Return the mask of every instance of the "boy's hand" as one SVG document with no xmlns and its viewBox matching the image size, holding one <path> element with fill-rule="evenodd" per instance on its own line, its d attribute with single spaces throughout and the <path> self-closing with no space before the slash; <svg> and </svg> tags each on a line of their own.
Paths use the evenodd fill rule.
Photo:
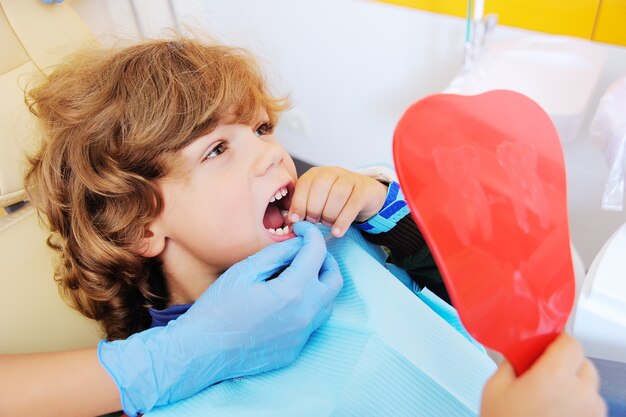
<svg viewBox="0 0 626 417">
<path fill-rule="evenodd" d="M 520 417 L 524 416 L 547 417 L 595 417 L 606 416 L 607 408 L 598 392 L 599 382 L 598 374 L 591 362 L 584 357 L 582 349 L 576 340 L 566 334 L 562 334 L 549 346 L 544 353 L 526 373 L 519 377 L 515 376 L 513 369 L 508 362 L 504 362 L 487 383 L 483 392 L 480 417 Z"/>
<path fill-rule="evenodd" d="M 337 167 L 314 167 L 301 176 L 297 182 L 291 202 L 288 219 L 293 223 L 303 219 L 314 223 L 321 222 L 327 226 L 332 226 L 332 236 L 341 237 L 353 221 L 365 221 L 378 213 L 383 206 L 387 193 L 387 186 L 372 178 Z"/>
</svg>

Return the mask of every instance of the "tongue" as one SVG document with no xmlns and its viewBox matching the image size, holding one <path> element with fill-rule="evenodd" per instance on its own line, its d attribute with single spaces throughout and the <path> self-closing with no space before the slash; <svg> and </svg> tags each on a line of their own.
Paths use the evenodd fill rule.
<svg viewBox="0 0 626 417">
<path fill-rule="evenodd" d="M 264 215 L 263 224 L 265 228 L 271 228 L 275 229 L 279 228 L 283 226 L 284 218 L 281 213 L 279 208 L 273 204 L 269 204 Z"/>
</svg>

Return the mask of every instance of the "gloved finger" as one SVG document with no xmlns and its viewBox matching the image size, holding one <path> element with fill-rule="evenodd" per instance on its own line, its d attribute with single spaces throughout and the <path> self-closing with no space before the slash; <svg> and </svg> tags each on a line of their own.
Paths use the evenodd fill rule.
<svg viewBox="0 0 626 417">
<path fill-rule="evenodd" d="M 278 243 L 276 243 L 266 247 L 242 261 L 249 268 L 255 273 L 250 274 L 258 281 L 264 280 L 275 274 L 275 273 L 291 263 L 298 254 L 303 244 L 303 238 L 297 237 Z"/>
<path fill-rule="evenodd" d="M 312 331 L 316 329 L 324 323 L 329 317 L 333 309 L 334 301 L 340 290 L 343 284 L 343 279 L 338 265 L 332 254 L 328 253 L 320 270 L 319 283 L 316 287 L 319 289 L 317 296 L 317 302 L 320 308 L 312 322 Z"/>
<path fill-rule="evenodd" d="M 327 321 L 331 314 L 333 309 L 333 303 L 328 304 L 330 305 L 324 306 L 319 310 L 311 323 L 311 329 L 310 333 L 316 330 L 323 324 Z"/>
<path fill-rule="evenodd" d="M 316 277 L 326 256 L 327 250 L 324 238 L 320 230 L 315 226 L 309 222 L 301 221 L 293 225 L 293 229 L 295 233 L 303 238 L 302 245 L 299 252 L 296 256 L 288 269 L 295 271 L 299 271 L 298 275 L 304 279 L 310 277 L 310 273 L 315 272 Z"/>
<path fill-rule="evenodd" d="M 343 278 L 338 264 L 333 255 L 329 252 L 328 252 L 321 267 L 319 277 L 320 282 L 327 291 L 328 295 L 328 302 L 332 301 L 342 288 L 343 282 Z"/>
<path fill-rule="evenodd" d="M 319 288 L 318 297 L 318 302 L 321 307 L 321 311 L 318 313 L 313 322 L 313 329 L 316 329 L 328 319 L 332 311 L 335 299 L 339 293 L 343 285 L 343 278 L 338 264 L 332 254 L 328 253 L 321 268 L 319 278 L 320 284 L 316 287 Z"/>
<path fill-rule="evenodd" d="M 302 248 L 290 266 L 281 273 L 278 278 L 267 283 L 272 291 L 278 291 L 283 294 L 303 293 L 306 299 L 309 304 L 313 303 L 323 308 L 332 303 L 343 284 L 343 279 L 339 270 L 339 266 L 333 256 L 327 252 L 323 260 L 322 265 L 302 266 L 294 266 L 298 258 L 311 255 L 304 253 L 304 244 Z M 314 225 L 310 227 L 317 229 Z"/>
</svg>

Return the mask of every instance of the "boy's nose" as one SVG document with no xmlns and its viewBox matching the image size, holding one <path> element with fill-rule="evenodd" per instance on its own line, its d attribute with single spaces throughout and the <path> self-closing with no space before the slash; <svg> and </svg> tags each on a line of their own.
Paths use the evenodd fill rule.
<svg viewBox="0 0 626 417">
<path fill-rule="evenodd" d="M 283 148 L 278 143 L 262 142 L 256 146 L 256 155 L 253 164 L 253 173 L 257 176 L 263 176 L 270 168 L 279 166 L 283 160 L 284 154 Z"/>
</svg>

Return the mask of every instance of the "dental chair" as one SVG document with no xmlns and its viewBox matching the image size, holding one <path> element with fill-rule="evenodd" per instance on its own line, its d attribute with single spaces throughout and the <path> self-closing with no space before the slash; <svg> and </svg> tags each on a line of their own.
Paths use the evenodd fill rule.
<svg viewBox="0 0 626 417">
<path fill-rule="evenodd" d="M 0 0 L 0 293 L 2 297 L 0 304 L 0 353 L 22 353 L 76 348 L 96 345 L 101 336 L 96 323 L 83 317 L 64 303 L 59 295 L 53 276 L 54 254 L 45 243 L 48 233 L 33 208 L 29 206 L 22 178 L 24 172 L 27 153 L 35 150 L 39 138 L 35 122 L 24 101 L 24 90 L 33 74 L 50 72 L 55 63 L 67 53 L 93 40 L 91 33 L 68 4 L 47 5 L 35 0 Z"/>
</svg>

